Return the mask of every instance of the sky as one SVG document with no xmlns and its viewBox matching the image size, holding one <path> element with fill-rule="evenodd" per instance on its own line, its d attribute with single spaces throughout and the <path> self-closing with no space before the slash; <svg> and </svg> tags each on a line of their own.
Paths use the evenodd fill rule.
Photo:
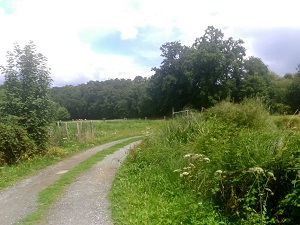
<svg viewBox="0 0 300 225">
<path fill-rule="evenodd" d="M 51 69 L 51 77 L 53 81 L 53 86 L 76 85 L 93 80 L 103 80 L 119 78 L 132 79 L 136 76 L 150 77 L 153 73 L 151 68 L 160 66 L 162 59 L 160 55 L 160 46 L 167 42 L 178 41 L 187 46 L 191 46 L 197 37 L 201 37 L 208 25 L 222 30 L 226 38 L 242 39 L 247 50 L 247 56 L 260 57 L 270 70 L 281 76 L 287 73 L 294 73 L 300 61 L 300 29 L 299 16 L 300 0 L 275 1 L 261 0 L 211 0 L 207 1 L 199 0 L 0 0 L 0 65 L 6 65 L 6 52 L 13 50 L 13 43 L 18 42 L 22 47 L 31 40 L 37 45 L 37 50 L 49 59 L 47 64 Z M 0 83 L 3 83 L 4 76 L 0 74 Z"/>
</svg>

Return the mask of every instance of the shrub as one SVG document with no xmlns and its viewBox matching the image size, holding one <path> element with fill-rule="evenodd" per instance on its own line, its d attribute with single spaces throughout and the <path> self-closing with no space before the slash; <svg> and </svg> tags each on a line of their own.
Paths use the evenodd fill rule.
<svg viewBox="0 0 300 225">
<path fill-rule="evenodd" d="M 8 124 L 0 123 L 0 156 L 2 159 L 2 163 L 9 164 L 9 165 L 19 161 L 22 158 L 29 158 L 31 155 L 36 149 L 34 142 L 28 137 L 27 131 L 23 128 L 17 125 L 13 124 Z M 1 159 L 0 162 L 1 164 Z"/>
<path fill-rule="evenodd" d="M 183 129 L 174 129 L 173 143 L 185 143 L 192 147 L 189 154 L 183 153 L 188 160 L 184 166 L 176 170 L 180 173 L 178 177 L 182 188 L 189 190 L 201 199 L 205 198 L 209 200 L 233 221 L 242 224 L 271 224 L 278 223 L 293 224 L 300 219 L 300 184 L 300 148 L 299 133 L 292 131 L 285 131 L 277 129 L 271 117 L 261 101 L 249 99 L 240 104 L 235 104 L 227 102 L 223 102 L 213 108 L 207 110 L 200 116 L 194 116 L 198 121 L 185 128 L 186 136 Z M 171 122 L 172 126 L 177 123 L 184 124 L 180 120 Z M 209 163 L 205 162 L 204 158 L 209 159 Z M 169 131 L 166 136 L 161 137 L 170 137 Z M 184 142 L 177 140 L 185 140 Z"/>
<path fill-rule="evenodd" d="M 270 115 L 262 101 L 258 99 L 246 99 L 239 104 L 236 104 L 224 101 L 216 105 L 215 107 L 211 108 L 204 112 L 204 116 L 207 118 L 214 116 L 219 120 L 227 124 L 233 124 L 241 128 L 246 128 L 265 129 L 267 128 L 274 129 L 275 125 L 270 116 Z"/>
</svg>

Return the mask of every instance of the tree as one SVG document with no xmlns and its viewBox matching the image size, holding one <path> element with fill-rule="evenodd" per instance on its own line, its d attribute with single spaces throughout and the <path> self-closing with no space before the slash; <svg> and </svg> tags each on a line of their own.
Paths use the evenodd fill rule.
<svg viewBox="0 0 300 225">
<path fill-rule="evenodd" d="M 247 75 L 253 75 L 257 74 L 265 78 L 269 71 L 268 67 L 263 63 L 261 59 L 253 56 L 252 56 L 245 60 L 244 61 L 244 69 Z"/>
<path fill-rule="evenodd" d="M 300 97 L 299 99 L 300 93 L 300 68 L 299 65 L 297 69 L 299 68 L 298 72 L 294 75 L 289 84 L 287 94 L 287 101 L 289 105 L 291 108 L 292 112 L 299 112 L 300 108 Z"/>
<path fill-rule="evenodd" d="M 37 52 L 35 44 L 31 41 L 22 48 L 17 44 L 14 45 L 14 52 L 7 52 L 7 67 L 1 66 L 1 71 L 5 74 L 4 91 L 5 95 L 4 110 L 5 114 L 18 117 L 19 124 L 24 127 L 30 137 L 41 150 L 45 150 L 48 140 L 48 136 L 47 127 L 51 121 L 50 110 L 51 105 L 48 91 L 51 85 L 50 70 L 46 64 L 47 60 L 45 56 Z"/>
<path fill-rule="evenodd" d="M 2 107 L 4 102 L 5 97 L 3 85 L 0 85 L 0 117 L 2 115 L 3 111 Z"/>
<path fill-rule="evenodd" d="M 54 120 L 57 121 L 61 120 L 65 121 L 70 119 L 71 117 L 71 116 L 67 109 L 59 104 L 59 103 L 52 101 L 51 102 L 51 115 L 53 122 Z"/>
<path fill-rule="evenodd" d="M 168 42 L 163 45 L 160 49 L 162 52 L 163 61 L 162 62 L 160 68 L 153 68 L 155 75 L 151 78 L 150 82 L 149 91 L 152 98 L 152 109 L 154 109 L 154 114 L 157 114 L 161 116 L 171 113 L 172 106 L 177 110 L 179 110 L 186 106 L 189 102 L 190 90 L 190 81 L 189 77 L 185 73 L 185 54 L 188 49 L 186 46 L 182 46 L 180 42 L 176 41 L 177 42 Z"/>
<path fill-rule="evenodd" d="M 221 30 L 217 29 L 212 26 L 209 26 L 202 37 L 196 39 L 190 51 L 190 60 L 191 64 L 190 68 L 192 79 L 192 103 L 196 108 L 200 108 L 201 106 L 208 107 L 213 105 L 220 100 L 231 98 L 235 98 L 242 78 L 242 66 L 243 58 L 245 55 L 245 48 L 241 45 L 245 42 L 241 40 L 235 40 L 231 38 L 224 40 L 224 35 Z"/>
</svg>

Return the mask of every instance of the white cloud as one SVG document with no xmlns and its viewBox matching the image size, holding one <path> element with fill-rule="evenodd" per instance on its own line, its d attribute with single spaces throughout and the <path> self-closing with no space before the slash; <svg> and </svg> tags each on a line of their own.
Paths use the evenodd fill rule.
<svg viewBox="0 0 300 225">
<path fill-rule="evenodd" d="M 202 35 L 207 26 L 212 25 L 223 30 L 226 36 L 232 36 L 236 39 L 241 38 L 246 42 L 245 46 L 250 52 L 254 52 L 252 44 L 256 39 L 247 31 L 250 29 L 279 28 L 277 27 L 300 28 L 297 17 L 299 6 L 298 0 L 276 1 L 264 1 L 258 0 L 246 1 L 230 0 L 226 1 L 222 0 L 201 1 L 197 0 L 155 0 L 151 1 L 147 0 L 49 0 L 12 0 L 13 12 L 8 14 L 0 6 L 0 27 L 1 31 L 0 40 L 0 64 L 5 63 L 5 51 L 12 49 L 12 43 L 17 42 L 23 45 L 31 39 L 37 44 L 38 48 L 49 60 L 49 65 L 52 69 L 52 77 L 56 83 L 70 82 L 74 79 L 84 82 L 93 79 L 105 79 L 126 76 L 125 78 L 132 78 L 136 75 L 142 75 L 151 74 L 150 68 L 138 64 L 132 56 L 107 55 L 93 52 L 89 44 L 80 39 L 79 33 L 88 29 L 92 30 L 103 36 L 118 31 L 122 40 L 135 39 L 139 37 L 141 29 L 151 29 L 155 31 L 144 36 L 143 41 L 158 46 L 153 52 L 148 50 L 143 53 L 145 57 L 153 58 L 156 52 L 159 57 L 159 46 L 167 41 L 181 40 L 183 44 L 190 45 L 194 42 L 195 38 Z"/>
</svg>

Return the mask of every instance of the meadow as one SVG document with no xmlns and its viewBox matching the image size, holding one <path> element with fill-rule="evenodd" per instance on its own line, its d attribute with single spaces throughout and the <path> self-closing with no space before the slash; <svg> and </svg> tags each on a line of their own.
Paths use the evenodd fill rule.
<svg viewBox="0 0 300 225">
<path fill-rule="evenodd" d="M 52 125 L 49 129 L 50 143 L 47 154 L 30 156 L 25 155 L 20 159 L 18 163 L 9 166 L 7 165 L 0 166 L 0 189 L 8 186 L 40 169 L 52 164 L 64 158 L 69 157 L 81 151 L 105 143 L 129 137 L 138 136 L 142 136 L 147 133 L 148 128 L 159 126 L 164 121 L 154 120 L 97 120 L 92 122 L 92 129 L 91 126 L 91 121 L 87 121 L 73 121 L 54 123 Z"/>
<path fill-rule="evenodd" d="M 118 172 L 111 191 L 112 211 L 115 224 L 241 224 L 297 224 L 300 220 L 300 188 L 299 184 L 300 172 L 300 150 L 299 115 L 275 117 L 270 115 L 264 105 L 259 100 L 247 100 L 239 104 L 224 102 L 202 113 L 190 111 L 189 116 L 178 116 L 161 127 L 148 132 L 142 145 L 132 150 Z"/>
</svg>

